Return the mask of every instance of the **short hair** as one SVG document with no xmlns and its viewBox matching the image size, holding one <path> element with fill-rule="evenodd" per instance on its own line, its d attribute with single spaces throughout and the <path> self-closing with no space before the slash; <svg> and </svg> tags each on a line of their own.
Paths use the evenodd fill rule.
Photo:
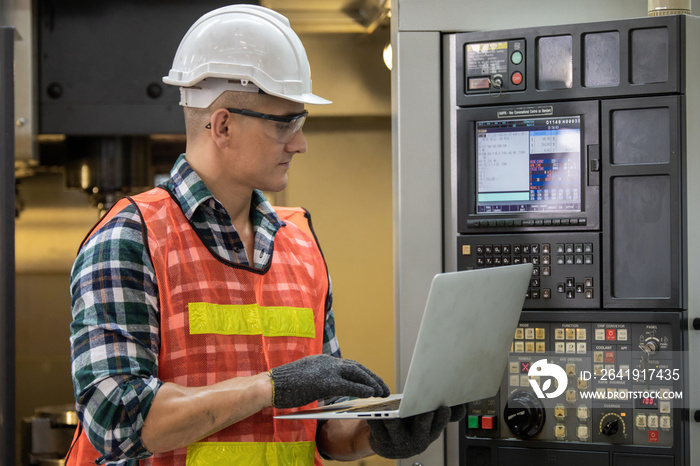
<svg viewBox="0 0 700 466">
<path fill-rule="evenodd" d="M 255 93 L 239 91 L 225 91 L 207 108 L 184 107 L 184 112 L 187 140 L 193 140 L 199 136 L 209 123 L 213 112 L 221 108 L 227 108 L 231 107 L 240 108 L 250 108 L 258 99 L 259 94 Z"/>
</svg>

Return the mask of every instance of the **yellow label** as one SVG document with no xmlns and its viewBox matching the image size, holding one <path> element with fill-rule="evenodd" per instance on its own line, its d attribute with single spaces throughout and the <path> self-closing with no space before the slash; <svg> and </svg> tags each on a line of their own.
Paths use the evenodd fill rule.
<svg viewBox="0 0 700 466">
<path fill-rule="evenodd" d="M 198 442 L 187 447 L 186 466 L 232 466 L 236 465 L 247 466 L 251 465 L 268 466 L 276 465 L 307 466 L 314 464 L 315 448 L 315 442 L 276 442 L 272 443 L 252 442 Z"/>
<path fill-rule="evenodd" d="M 189 328 L 190 334 L 251 335 L 263 335 L 268 337 L 289 336 L 308 338 L 315 338 L 315 326 L 313 312 L 310 308 L 278 307 L 264 307 L 254 303 L 245 305 L 217 304 L 200 302 L 188 304 L 189 316 Z"/>
<path fill-rule="evenodd" d="M 471 52 L 483 53 L 494 50 L 503 50 L 503 49 L 507 50 L 508 46 L 508 42 L 490 42 L 492 43 L 470 44 L 467 45 L 467 50 Z"/>
</svg>

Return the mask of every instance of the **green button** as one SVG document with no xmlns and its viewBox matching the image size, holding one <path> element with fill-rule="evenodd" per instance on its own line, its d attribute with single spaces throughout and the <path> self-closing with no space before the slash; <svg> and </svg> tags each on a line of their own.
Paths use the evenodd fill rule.
<svg viewBox="0 0 700 466">
<path fill-rule="evenodd" d="M 518 65 L 523 62 L 523 56 L 521 52 L 517 51 L 511 55 L 511 60 L 513 64 Z"/>
<path fill-rule="evenodd" d="M 468 417 L 467 426 L 468 428 L 473 429 L 479 428 L 479 417 L 481 416 L 475 415 L 469 415 Z"/>
</svg>

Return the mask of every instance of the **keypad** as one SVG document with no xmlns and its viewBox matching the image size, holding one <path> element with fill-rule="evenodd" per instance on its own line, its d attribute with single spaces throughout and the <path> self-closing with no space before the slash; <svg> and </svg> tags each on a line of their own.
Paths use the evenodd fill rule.
<svg viewBox="0 0 700 466">
<path fill-rule="evenodd" d="M 541 277 L 548 277 L 552 275 L 552 265 L 560 265 L 585 266 L 594 264 L 594 244 L 588 243 L 526 243 L 504 244 L 479 244 L 475 246 L 477 268 L 497 267 L 525 263 L 531 263 L 533 267 L 531 282 L 525 298 L 536 300 L 542 299 L 547 300 L 552 299 L 554 293 L 562 294 L 568 299 L 574 299 L 578 296 L 587 299 L 595 299 L 593 277 L 585 276 L 580 278 L 575 276 L 566 277 L 564 282 L 557 282 L 555 289 L 542 286 Z"/>
<path fill-rule="evenodd" d="M 526 263 L 533 263 L 532 279 L 525 298 L 532 299 L 551 299 L 552 289 L 541 287 L 540 276 L 551 276 L 551 243 L 519 243 L 517 244 L 489 244 L 476 246 L 476 257 L 477 268 L 504 266 Z"/>
<path fill-rule="evenodd" d="M 556 227 L 565 226 L 587 226 L 587 218 L 583 217 L 579 218 L 547 219 L 509 219 L 487 220 L 468 220 L 468 227 L 473 228 L 515 227 L 545 227 L 552 226 Z"/>
<path fill-rule="evenodd" d="M 592 243 L 556 243 L 556 263 L 560 265 L 592 265 L 594 262 L 594 247 Z"/>
</svg>

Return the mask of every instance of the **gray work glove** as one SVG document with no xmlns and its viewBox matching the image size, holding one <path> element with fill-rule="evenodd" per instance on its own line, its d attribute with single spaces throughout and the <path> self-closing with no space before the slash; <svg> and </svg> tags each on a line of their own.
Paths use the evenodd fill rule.
<svg viewBox="0 0 700 466">
<path fill-rule="evenodd" d="M 398 459 L 407 458 L 421 453 L 426 450 L 428 446 L 438 438 L 449 422 L 455 422 L 461 420 L 466 414 L 466 405 L 458 405 L 452 408 L 443 406 L 434 411 L 421 414 L 403 419 L 375 420 L 368 420 L 370 431 L 369 444 L 377 455 L 391 459 Z"/>
<path fill-rule="evenodd" d="M 387 397 L 390 392 L 383 380 L 365 367 L 354 361 L 323 354 L 304 357 L 296 361 L 275 368 L 270 371 L 273 387 L 273 408 L 290 408 L 303 406 L 317 400 L 334 396 L 365 397 Z"/>
</svg>

